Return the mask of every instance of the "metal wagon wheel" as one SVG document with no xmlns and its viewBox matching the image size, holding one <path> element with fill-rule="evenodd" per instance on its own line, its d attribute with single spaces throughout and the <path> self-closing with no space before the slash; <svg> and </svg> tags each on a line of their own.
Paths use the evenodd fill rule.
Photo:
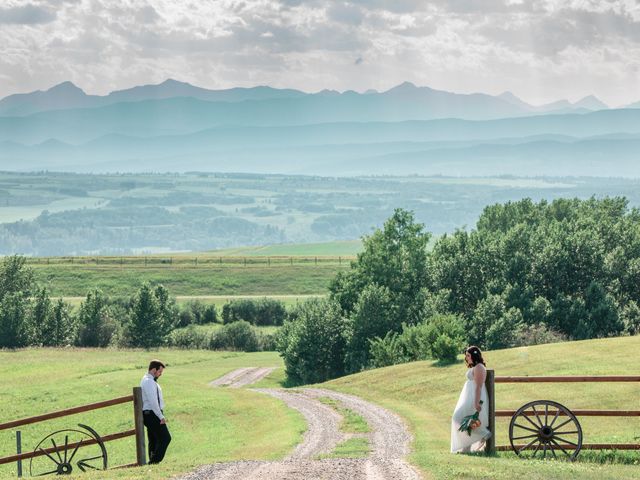
<svg viewBox="0 0 640 480">
<path fill-rule="evenodd" d="M 97 432 L 90 427 L 82 424 L 77 425 L 84 430 L 72 429 L 66 429 L 53 432 L 42 439 L 34 449 L 34 453 L 40 453 L 38 457 L 32 457 L 30 461 L 30 476 L 59 475 L 67 475 L 72 473 L 75 467 L 82 471 L 93 470 L 107 470 L 107 453 L 103 441 Z"/>
<path fill-rule="evenodd" d="M 546 458 L 548 451 L 550 457 L 557 459 L 559 453 L 571 461 L 575 460 L 582 446 L 582 430 L 580 424 L 574 414 L 566 407 L 556 402 L 548 400 L 537 400 L 528 403 L 519 408 L 512 417 L 509 427 L 509 437 L 512 448 L 518 455 L 530 455 L 533 459 L 539 452 L 542 458 Z"/>
</svg>

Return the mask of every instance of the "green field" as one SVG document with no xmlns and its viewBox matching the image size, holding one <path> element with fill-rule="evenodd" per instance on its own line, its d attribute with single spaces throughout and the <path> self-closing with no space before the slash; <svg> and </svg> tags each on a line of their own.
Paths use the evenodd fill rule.
<svg viewBox="0 0 640 480">
<path fill-rule="evenodd" d="M 143 283 L 163 284 L 173 296 L 224 296 L 253 295 L 266 296 L 326 294 L 329 283 L 339 270 L 349 268 L 344 264 L 316 265 L 271 265 L 225 266 L 173 267 L 169 265 L 160 267 L 134 267 L 114 265 L 102 266 L 70 265 L 32 265 L 38 282 L 49 289 L 50 294 L 55 297 L 78 297 L 85 296 L 88 290 L 96 287 L 102 289 L 109 296 L 132 296 Z"/>
<path fill-rule="evenodd" d="M 208 252 L 204 252 L 204 255 L 221 256 L 327 256 L 335 256 L 355 257 L 362 249 L 362 244 L 361 240 L 352 240 L 350 241 L 340 241 L 316 243 L 298 244 L 286 244 L 248 247 L 242 247 L 230 249 L 215 250 Z"/>
<path fill-rule="evenodd" d="M 511 479 L 516 478 L 539 479 L 631 479 L 640 477 L 640 451 L 612 454 L 582 451 L 575 464 L 563 461 L 523 460 L 508 451 L 494 457 L 450 454 L 450 419 L 464 381 L 465 369 L 462 363 L 444 367 L 430 362 L 416 362 L 397 366 L 373 370 L 335 380 L 321 386 L 354 394 L 387 407 L 399 414 L 408 422 L 415 438 L 410 460 L 422 470 L 426 478 L 443 479 L 461 478 L 478 479 Z M 612 339 L 562 343 L 489 352 L 484 356 L 489 368 L 495 370 L 497 375 L 632 375 L 638 372 L 637 362 L 640 337 L 623 337 Z M 638 385 L 631 383 L 569 383 L 563 384 L 534 383 L 530 384 L 496 384 L 496 409 L 516 409 L 528 401 L 546 399 L 558 401 L 571 409 L 638 409 Z M 638 443 L 640 436 L 640 420 L 636 417 L 584 417 L 579 419 L 583 429 L 585 443 Z M 507 443 L 508 418 L 498 419 L 497 445 Z M 602 464 L 612 458 L 615 464 Z"/>
<path fill-rule="evenodd" d="M 214 389 L 207 386 L 208 382 L 236 368 L 244 366 L 283 366 L 276 353 L 253 354 L 165 350 L 150 352 L 127 350 L 28 349 L 12 352 L 0 352 L 3 369 L 3 388 L 0 392 L 1 422 L 128 394 L 132 386 L 137 385 L 149 358 L 158 356 L 170 363 L 162 380 L 168 407 L 167 413 L 174 438 L 166 462 L 160 466 L 93 474 L 77 478 L 165 478 L 204 463 L 237 459 L 281 459 L 300 440 L 305 427 L 301 416 L 270 397 L 242 389 Z M 464 380 L 465 369 L 461 362 L 444 367 L 432 362 L 416 362 L 360 373 L 325 383 L 320 386 L 357 395 L 393 410 L 406 420 L 415 438 L 410 460 L 429 479 L 469 478 L 474 479 L 627 479 L 638 478 L 640 452 L 602 453 L 583 451 L 575 463 L 549 460 L 522 460 L 509 451 L 490 457 L 479 455 L 453 455 L 449 453 L 450 418 Z M 497 375 L 605 375 L 637 373 L 638 336 L 526 347 L 486 353 L 488 367 L 495 370 Z M 553 399 L 573 409 L 637 409 L 638 385 L 630 383 L 556 384 L 496 384 L 497 409 L 514 409 L 533 399 Z M 123 405 L 22 428 L 24 451 L 31 450 L 41 438 L 56 429 L 86 422 L 103 435 L 131 428 L 131 406 Z M 637 443 L 640 436 L 640 422 L 637 417 L 614 418 L 582 417 L 581 422 L 586 443 Z M 108 444 L 112 465 L 134 462 L 133 440 L 129 438 Z M 0 456 L 15 454 L 14 431 L 2 431 L 0 435 Z M 343 446 L 340 455 L 359 456 L 368 448 L 362 441 L 355 440 Z M 283 368 L 279 368 L 255 386 L 278 387 L 284 380 Z M 507 419 L 498 419 L 497 444 L 507 444 Z M 0 477 L 15 478 L 15 465 L 0 466 Z M 348 430 L 358 431 L 360 421 L 347 420 Z"/>
<path fill-rule="evenodd" d="M 200 464 L 244 458 L 267 459 L 281 458 L 299 442 L 306 426 L 302 417 L 279 401 L 268 396 L 242 389 L 210 388 L 207 383 L 242 366 L 281 366 L 282 362 L 276 353 L 223 353 L 217 352 L 164 350 L 152 352 L 125 350 L 78 350 L 30 349 L 12 352 L 0 351 L 0 361 L 3 365 L 2 384 L 0 391 L 0 423 L 20 418 L 127 395 L 139 382 L 151 358 L 158 357 L 169 363 L 162 381 L 167 408 L 166 412 L 173 438 L 168 456 L 161 466 L 109 471 L 103 474 L 79 475 L 75 478 L 166 478 L 175 473 L 187 471 Z M 103 435 L 133 428 L 131 403 L 21 427 L 24 451 L 30 451 L 46 435 L 56 430 L 76 427 L 77 422 L 89 425 Z M 107 443 L 111 467 L 136 461 L 133 437 Z M 13 430 L 0 431 L 0 457 L 15 454 L 15 435 Z M 0 465 L 0 478 L 16 478 L 16 464 Z M 276 386 L 267 380 L 262 382 L 262 386 Z"/>
</svg>

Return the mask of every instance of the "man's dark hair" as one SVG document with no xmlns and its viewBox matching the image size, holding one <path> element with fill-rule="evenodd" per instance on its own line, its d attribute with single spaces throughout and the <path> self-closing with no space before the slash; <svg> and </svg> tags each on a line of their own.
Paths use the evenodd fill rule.
<svg viewBox="0 0 640 480">
<path fill-rule="evenodd" d="M 148 370 L 156 369 L 161 368 L 159 367 L 165 368 L 165 364 L 159 360 L 155 359 L 153 360 L 151 360 L 149 366 Z"/>
</svg>

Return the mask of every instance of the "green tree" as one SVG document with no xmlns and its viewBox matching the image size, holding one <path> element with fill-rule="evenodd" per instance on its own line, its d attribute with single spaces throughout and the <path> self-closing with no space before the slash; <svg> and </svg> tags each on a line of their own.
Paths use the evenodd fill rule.
<svg viewBox="0 0 640 480">
<path fill-rule="evenodd" d="M 75 336 L 76 330 L 73 317 L 70 312 L 70 306 L 61 299 L 58 299 L 53 306 L 51 314 L 47 318 L 47 322 L 43 325 L 42 342 L 43 346 L 58 347 L 71 345 Z"/>
<path fill-rule="evenodd" d="M 396 315 L 388 288 L 373 284 L 368 284 L 361 292 L 350 319 L 352 332 L 348 346 L 347 361 L 349 371 L 354 372 L 360 370 L 368 365 L 370 357 L 369 353 L 370 345 L 369 340 L 378 337 L 383 337 L 390 332 L 397 332 L 401 327 L 395 319 Z"/>
<path fill-rule="evenodd" d="M 26 322 L 24 320 L 28 313 L 29 301 L 22 292 L 5 293 L 0 303 L 0 348 L 18 348 L 27 346 L 29 339 L 29 334 Z"/>
<path fill-rule="evenodd" d="M 352 264 L 349 272 L 340 272 L 330 286 L 331 297 L 338 302 L 348 317 L 355 308 L 361 293 L 368 284 L 376 284 L 388 290 L 394 306 L 398 328 L 403 323 L 414 324 L 420 320 L 422 304 L 421 290 L 428 285 L 427 254 L 427 244 L 431 235 L 423 231 L 424 225 L 415 222 L 413 213 L 402 209 L 396 209 L 394 213 L 385 223 L 382 229 L 376 230 L 372 235 L 363 237 L 363 250 Z"/>
<path fill-rule="evenodd" d="M 168 332 L 166 325 L 161 309 L 161 305 L 153 290 L 148 283 L 144 283 L 133 298 L 132 303 L 129 322 L 127 326 L 127 340 L 130 345 L 136 347 L 150 348 L 162 345 Z"/>
<path fill-rule="evenodd" d="M 311 299 L 301 304 L 297 309 L 291 320 L 287 321 L 280 331 L 277 348 L 284 360 L 288 380 L 294 383 L 316 383 L 340 376 L 345 373 L 345 361 L 346 351 L 349 334 L 347 321 L 343 318 L 340 306 L 335 302 L 329 299 Z"/>
<path fill-rule="evenodd" d="M 52 303 L 47 291 L 46 288 L 41 288 L 36 291 L 36 293 L 31 311 L 29 328 L 30 332 L 31 344 L 40 346 L 49 344 L 47 337 L 50 333 L 46 330 L 47 326 L 51 321 L 51 317 L 53 313 Z"/>
<path fill-rule="evenodd" d="M 108 298 L 98 288 L 88 292 L 85 300 L 81 303 L 78 314 L 78 330 L 76 342 L 78 346 L 87 347 L 104 347 L 108 346 L 117 327 L 113 318 L 111 318 L 110 311 L 108 304 Z"/>
</svg>

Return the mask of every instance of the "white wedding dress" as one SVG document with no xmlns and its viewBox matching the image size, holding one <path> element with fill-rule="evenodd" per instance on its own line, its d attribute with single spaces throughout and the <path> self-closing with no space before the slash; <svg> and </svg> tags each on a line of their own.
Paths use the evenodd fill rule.
<svg viewBox="0 0 640 480">
<path fill-rule="evenodd" d="M 492 436 L 488 428 L 488 410 L 489 406 L 486 386 L 483 384 L 481 390 L 481 399 L 483 403 L 479 418 L 481 422 L 481 426 L 471 431 L 471 435 L 458 430 L 465 416 L 471 415 L 476 412 L 474 405 L 476 385 L 474 381 L 474 368 L 469 368 L 466 374 L 466 380 L 453 414 L 451 425 L 451 453 L 465 453 L 483 450 L 486 440 Z"/>
</svg>

